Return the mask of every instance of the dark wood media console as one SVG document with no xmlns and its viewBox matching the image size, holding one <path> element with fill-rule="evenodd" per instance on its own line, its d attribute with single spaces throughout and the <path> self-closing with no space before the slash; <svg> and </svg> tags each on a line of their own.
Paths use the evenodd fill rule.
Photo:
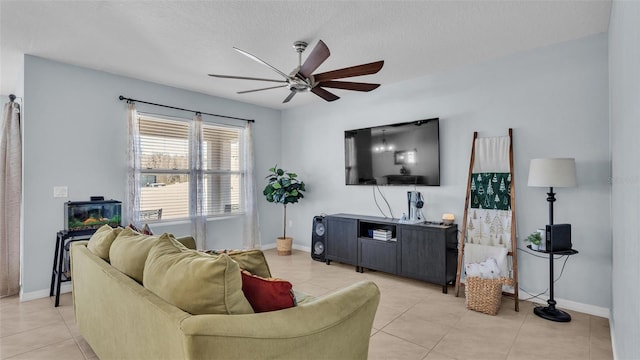
<svg viewBox="0 0 640 360">
<path fill-rule="evenodd" d="M 447 285 L 455 281 L 458 251 L 457 225 L 447 225 L 426 223 L 420 224 L 404 224 L 395 219 L 347 214 L 327 215 L 326 262 L 328 266 L 332 260 L 356 266 L 356 271 L 363 272 L 364 268 L 376 270 L 442 285 L 442 292 L 447 294 Z M 377 229 L 386 230 L 392 234 L 392 240 L 377 240 L 372 237 L 371 232 Z"/>
</svg>

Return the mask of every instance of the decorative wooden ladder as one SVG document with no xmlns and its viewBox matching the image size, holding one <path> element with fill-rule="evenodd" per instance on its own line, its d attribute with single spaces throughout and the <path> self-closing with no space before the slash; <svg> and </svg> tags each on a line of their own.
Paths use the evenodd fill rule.
<svg viewBox="0 0 640 360">
<path fill-rule="evenodd" d="M 509 173 L 508 177 L 509 183 L 509 209 L 511 213 L 510 250 L 508 248 L 507 259 L 511 258 L 511 276 L 513 288 L 513 293 L 503 291 L 503 295 L 514 298 L 515 306 L 515 311 L 519 311 L 518 284 L 517 255 L 516 222 L 515 197 L 514 165 L 513 158 L 513 145 L 512 128 L 508 129 L 508 151 Z M 459 297 L 459 293 L 461 282 L 461 275 L 463 267 L 463 259 L 467 235 L 469 220 L 469 214 L 472 190 L 475 190 L 475 181 L 473 172 L 476 158 L 476 148 L 478 137 L 478 133 L 474 131 L 473 140 L 468 177 L 467 189 L 465 201 L 465 207 L 463 219 L 461 236 L 459 244 L 457 269 L 455 287 L 455 295 Z M 492 189 L 489 195 L 492 195 L 494 190 Z M 479 209 L 483 209 L 482 204 Z"/>
</svg>

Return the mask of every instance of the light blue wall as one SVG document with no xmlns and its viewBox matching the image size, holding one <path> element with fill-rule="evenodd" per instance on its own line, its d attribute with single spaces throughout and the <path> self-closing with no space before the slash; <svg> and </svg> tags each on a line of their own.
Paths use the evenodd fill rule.
<svg viewBox="0 0 640 360">
<path fill-rule="evenodd" d="M 31 56 L 25 56 L 24 143 L 24 218 L 22 282 L 24 293 L 33 293 L 49 288 L 56 232 L 63 228 L 63 202 L 70 201 L 88 200 L 91 195 L 101 195 L 108 199 L 124 200 L 126 184 L 126 103 L 118 100 L 118 95 L 164 104 L 218 114 L 255 119 L 255 138 L 256 168 L 265 170 L 280 158 L 280 111 L 255 106 L 70 65 Z M 242 221 L 234 218 L 209 222 L 207 248 L 238 248 L 242 246 Z M 194 114 L 139 104 L 137 110 L 189 118 Z M 168 231 L 178 235 L 190 234 L 190 228 L 186 224 L 177 226 L 157 227 L 154 231 Z M 53 198 L 53 186 L 68 186 L 69 198 Z M 265 201 L 259 203 L 260 211 L 267 212 L 271 210 Z M 274 233 L 271 223 L 263 223 L 264 232 Z M 222 121 L 205 115 L 203 121 Z"/>
<path fill-rule="evenodd" d="M 540 157 L 575 157 L 579 187 L 556 190 L 555 222 L 572 224 L 573 244 L 581 253 L 569 259 L 561 279 L 555 284 L 556 298 L 593 306 L 606 313 L 611 304 L 610 282 L 611 278 L 610 168 L 608 130 L 608 81 L 607 34 L 601 34 L 438 74 L 382 87 L 370 93 L 335 92 L 345 97 L 333 103 L 320 102 L 310 106 L 283 111 L 282 132 L 283 141 L 282 166 L 298 173 L 308 185 L 307 198 L 287 211 L 293 225 L 289 232 L 298 246 L 310 244 L 312 215 L 342 212 L 379 216 L 371 186 L 345 186 L 343 131 L 351 129 L 436 117 L 440 117 L 441 163 L 441 187 L 418 187 L 425 197 L 426 219 L 437 220 L 446 212 L 454 213 L 458 222 L 462 219 L 472 137 L 474 130 L 481 136 L 503 136 L 513 127 L 518 243 L 523 249 L 525 236 L 548 223 L 547 189 L 527 187 L 529 160 Z M 533 294 L 548 288 L 548 261 L 519 252 L 520 286 Z M 406 211 L 406 193 L 412 186 L 382 187 L 396 218 Z M 382 71 L 394 71 L 394 63 L 387 63 Z M 388 214 L 386 207 L 378 194 L 378 201 Z"/>
<path fill-rule="evenodd" d="M 86 199 L 93 194 L 123 200 L 125 184 L 125 104 L 116 98 L 120 95 L 206 111 L 256 119 L 256 171 L 258 176 L 276 163 L 299 174 L 308 185 L 305 200 L 288 208 L 289 232 L 298 246 L 309 248 L 312 216 L 322 213 L 348 212 L 379 216 L 370 187 L 344 186 L 343 130 L 440 116 L 442 187 L 418 187 L 426 198 L 426 219 L 436 220 L 445 212 L 453 212 L 459 221 L 462 217 L 472 135 L 475 130 L 482 136 L 504 136 L 510 126 L 514 130 L 517 209 L 520 248 L 526 235 L 547 223 L 547 203 L 544 189 L 526 187 L 529 159 L 539 157 L 571 156 L 577 158 L 578 188 L 558 189 L 555 220 L 573 224 L 574 245 L 581 253 L 570 258 L 562 277 L 556 284 L 556 298 L 608 309 L 611 305 L 611 268 L 610 173 L 608 109 L 608 80 L 607 35 L 601 34 L 401 83 L 385 85 L 371 93 L 337 92 L 345 97 L 336 102 L 315 104 L 281 112 L 28 56 L 25 60 L 25 210 L 23 292 L 33 292 L 48 288 L 55 233 L 62 225 L 63 201 Z M 519 253 L 520 286 L 536 294 L 548 287 L 548 265 L 546 260 Z M 271 244 L 281 233 L 282 209 L 259 198 L 262 244 Z M 237 247 L 240 224 L 234 220 L 210 227 L 211 247 Z M 382 189 L 397 217 L 406 210 L 406 192 L 411 187 L 386 187 Z M 53 199 L 52 188 L 56 185 L 69 185 L 69 199 Z M 190 231 L 184 226 L 164 229 L 181 235 Z M 393 64 L 386 64 L 382 71 L 393 71 Z M 151 112 L 159 112 L 159 108 L 146 108 Z"/>
<path fill-rule="evenodd" d="M 640 252 L 640 240 L 638 229 L 638 221 L 640 217 L 640 165 L 638 159 L 640 148 L 638 140 L 640 127 L 640 2 L 614 1 L 610 20 L 609 43 L 610 69 L 610 102 L 612 170 L 612 213 L 613 252 L 612 291 L 613 295 L 612 314 L 614 352 L 618 359 L 640 359 L 640 307 L 637 302 L 640 297 L 640 262 L 637 257 Z"/>
</svg>

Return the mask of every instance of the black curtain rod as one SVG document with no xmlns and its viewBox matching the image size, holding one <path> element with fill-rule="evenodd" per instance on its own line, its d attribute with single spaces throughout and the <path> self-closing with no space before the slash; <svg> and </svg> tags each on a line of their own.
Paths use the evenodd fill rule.
<svg viewBox="0 0 640 360">
<path fill-rule="evenodd" d="M 129 98 L 123 97 L 125 96 L 120 95 L 118 100 L 125 100 L 129 102 L 137 102 L 157 106 L 184 111 L 207 115 L 224 118 L 251 122 L 255 122 L 255 120 L 229 116 L 209 113 L 192 110 L 176 107 L 160 104 Z"/>
</svg>

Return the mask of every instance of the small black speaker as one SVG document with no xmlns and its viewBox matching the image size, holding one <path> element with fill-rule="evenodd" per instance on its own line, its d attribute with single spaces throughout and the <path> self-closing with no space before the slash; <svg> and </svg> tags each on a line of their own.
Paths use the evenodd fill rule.
<svg viewBox="0 0 640 360">
<path fill-rule="evenodd" d="M 571 233 L 571 224 L 556 224 L 554 225 L 546 225 L 546 251 L 552 251 L 550 252 L 572 250 Z"/>
<path fill-rule="evenodd" d="M 315 216 L 313 219 L 312 240 L 311 249 L 311 256 L 313 260 L 325 262 L 326 246 L 326 220 L 324 216 Z"/>
</svg>

